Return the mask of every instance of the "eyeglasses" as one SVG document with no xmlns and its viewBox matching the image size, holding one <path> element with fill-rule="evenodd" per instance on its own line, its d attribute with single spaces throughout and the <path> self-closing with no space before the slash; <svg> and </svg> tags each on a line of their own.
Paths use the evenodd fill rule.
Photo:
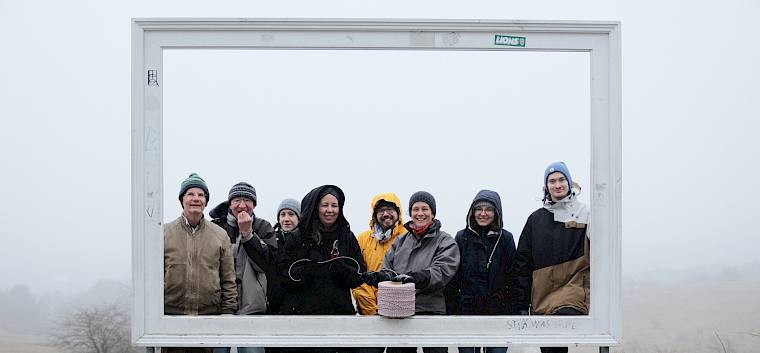
<svg viewBox="0 0 760 353">
<path fill-rule="evenodd" d="M 394 208 L 390 207 L 383 207 L 377 210 L 377 214 L 381 215 L 387 213 L 395 213 L 396 211 Z"/>
<path fill-rule="evenodd" d="M 496 210 L 492 207 L 488 206 L 479 206 L 474 209 L 474 213 L 486 213 L 488 214 L 496 212 L 494 211 Z"/>
<path fill-rule="evenodd" d="M 247 198 L 243 198 L 240 197 L 236 198 L 230 201 L 231 206 L 232 205 L 247 204 L 253 204 L 253 201 Z"/>
</svg>

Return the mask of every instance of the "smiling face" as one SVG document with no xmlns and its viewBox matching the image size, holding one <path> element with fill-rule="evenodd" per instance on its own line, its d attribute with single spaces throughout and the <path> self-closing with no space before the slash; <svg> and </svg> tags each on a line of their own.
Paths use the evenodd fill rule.
<svg viewBox="0 0 760 353">
<path fill-rule="evenodd" d="M 559 172 L 555 172 L 550 174 L 547 178 L 547 184 L 546 186 L 551 198 L 554 202 L 558 201 L 568 195 L 569 191 L 569 184 L 567 179 L 563 173 Z"/>
<path fill-rule="evenodd" d="M 336 197 L 330 194 L 328 194 L 321 199 L 319 203 L 319 210 L 318 214 L 320 222 L 325 226 L 329 227 L 333 225 L 337 220 L 339 213 L 339 205 L 338 201 Z"/>
<path fill-rule="evenodd" d="M 183 212 L 187 218 L 195 218 L 202 215 L 207 203 L 206 199 L 206 195 L 203 189 L 195 187 L 188 189 L 183 195 L 182 200 Z"/>
<path fill-rule="evenodd" d="M 480 204 L 475 207 L 473 211 L 476 223 L 481 227 L 485 227 L 490 225 L 494 222 L 496 212 L 494 207 L 490 205 L 484 204 Z"/>
<path fill-rule="evenodd" d="M 297 227 L 299 222 L 298 218 L 296 214 L 293 210 L 287 209 L 282 209 L 278 215 L 278 220 L 283 230 L 287 231 L 291 231 Z"/>
<path fill-rule="evenodd" d="M 432 210 L 428 204 L 424 202 L 415 202 L 411 208 L 411 213 L 412 221 L 415 227 L 421 227 L 432 223 L 433 219 L 433 215 Z"/>
<path fill-rule="evenodd" d="M 384 231 L 391 228 L 399 221 L 399 216 L 394 207 L 388 206 L 382 206 L 377 209 L 375 221 Z"/>
</svg>

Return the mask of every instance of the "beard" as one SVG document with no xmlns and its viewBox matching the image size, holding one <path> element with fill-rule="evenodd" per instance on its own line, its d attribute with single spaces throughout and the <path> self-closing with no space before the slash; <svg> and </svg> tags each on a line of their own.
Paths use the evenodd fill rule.
<svg viewBox="0 0 760 353">
<path fill-rule="evenodd" d="M 397 221 L 397 220 L 392 217 L 388 216 L 385 216 L 378 221 L 378 225 L 379 225 L 385 230 L 386 230 L 393 227 Z"/>
</svg>

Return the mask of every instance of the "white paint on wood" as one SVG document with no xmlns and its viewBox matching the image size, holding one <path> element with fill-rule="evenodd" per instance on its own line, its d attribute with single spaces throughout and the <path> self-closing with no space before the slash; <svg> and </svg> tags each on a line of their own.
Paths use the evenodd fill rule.
<svg viewBox="0 0 760 353">
<path fill-rule="evenodd" d="M 133 19 L 132 26 L 132 150 L 133 340 L 140 346 L 341 346 L 544 345 L 616 345 L 620 339 L 622 145 L 620 24 L 615 22 L 485 20 L 354 20 L 285 19 Z M 344 316 L 257 316 L 171 317 L 163 315 L 163 272 L 162 201 L 165 196 L 162 187 L 162 98 L 163 50 L 171 48 L 202 49 L 284 49 L 449 50 L 578 51 L 591 54 L 591 150 L 592 220 L 589 231 L 593 233 L 591 252 L 591 314 L 585 317 L 445 316 L 420 316 L 399 320 L 376 317 Z M 524 47 L 496 45 L 496 35 L 525 38 Z M 149 80 L 149 70 L 155 70 L 155 81 Z M 504 40 L 503 43 L 521 44 L 520 40 Z"/>
</svg>

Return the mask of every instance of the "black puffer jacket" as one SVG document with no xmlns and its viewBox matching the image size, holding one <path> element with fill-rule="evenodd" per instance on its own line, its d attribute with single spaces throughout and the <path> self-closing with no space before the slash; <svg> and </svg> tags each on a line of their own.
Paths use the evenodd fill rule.
<svg viewBox="0 0 760 353">
<path fill-rule="evenodd" d="M 488 190 L 481 190 L 474 199 L 467 216 L 467 227 L 457 233 L 455 237 L 461 256 L 460 265 L 454 278 L 446 288 L 447 314 L 462 315 L 506 315 L 515 313 L 514 309 L 508 299 L 508 292 L 514 283 L 514 266 L 516 255 L 515 243 L 511 233 L 503 229 L 503 222 L 502 205 L 498 193 Z M 495 221 L 498 223 L 490 230 L 480 229 L 474 220 L 473 207 L 483 201 L 487 201 L 494 205 L 496 209 Z"/>
<path fill-rule="evenodd" d="M 302 221 L 299 225 L 299 231 L 293 233 L 287 238 L 283 247 L 278 253 L 277 265 L 282 277 L 282 284 L 285 290 L 282 300 L 282 314 L 303 315 L 321 314 L 325 315 L 348 314 L 355 314 L 355 309 L 352 303 L 350 289 L 357 287 L 362 283 L 359 273 L 365 273 L 366 267 L 358 243 L 343 214 L 344 194 L 337 186 L 326 185 L 314 189 L 305 196 L 302 202 Z M 333 188 L 337 193 L 340 213 L 333 228 L 325 229 L 321 226 L 318 216 L 318 206 L 320 194 L 328 188 Z M 321 241 L 317 242 L 316 232 L 321 232 Z M 351 259 L 341 258 L 326 262 L 337 257 L 348 257 Z"/>
</svg>

